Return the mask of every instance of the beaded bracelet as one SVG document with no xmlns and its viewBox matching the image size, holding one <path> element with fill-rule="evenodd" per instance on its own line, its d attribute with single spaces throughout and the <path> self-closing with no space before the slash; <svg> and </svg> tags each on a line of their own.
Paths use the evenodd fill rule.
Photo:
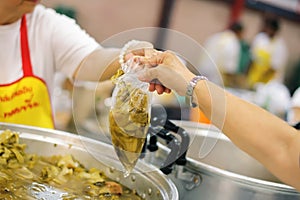
<svg viewBox="0 0 300 200">
<path fill-rule="evenodd" d="M 124 59 L 125 55 L 127 52 L 129 48 L 130 47 L 138 44 L 139 43 L 141 42 L 136 40 L 132 40 L 128 42 L 123 46 L 123 47 L 120 52 L 119 59 L 119 65 L 120 63 L 122 70 L 125 66 L 125 61 Z"/>
</svg>

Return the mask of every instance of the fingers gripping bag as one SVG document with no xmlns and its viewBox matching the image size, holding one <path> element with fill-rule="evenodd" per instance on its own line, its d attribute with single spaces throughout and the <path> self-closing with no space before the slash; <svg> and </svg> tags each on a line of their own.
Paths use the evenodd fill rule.
<svg viewBox="0 0 300 200">
<path fill-rule="evenodd" d="M 149 84 L 141 81 L 136 77 L 140 68 L 139 63 L 135 62 L 132 58 L 122 65 L 122 69 L 117 72 L 112 78 L 113 82 L 116 84 L 112 94 L 112 103 L 109 115 L 109 127 L 113 145 L 120 161 L 125 169 L 124 176 L 128 176 L 135 166 L 141 153 L 144 144 L 150 121 L 150 112 L 151 108 L 150 101 L 151 96 L 148 90 Z"/>
</svg>

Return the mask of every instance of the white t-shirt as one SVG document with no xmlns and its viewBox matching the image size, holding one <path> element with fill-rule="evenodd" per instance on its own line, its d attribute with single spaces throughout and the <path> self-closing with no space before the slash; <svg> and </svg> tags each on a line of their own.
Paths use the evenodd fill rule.
<svg viewBox="0 0 300 200">
<path fill-rule="evenodd" d="M 239 40 L 233 31 L 228 30 L 218 33 L 217 33 L 212 36 L 205 42 L 204 47 L 208 54 L 209 55 L 202 55 L 200 59 L 200 68 L 201 72 L 205 75 L 212 81 L 217 84 L 221 84 L 222 82 L 220 74 L 222 73 L 223 72 L 231 74 L 235 74 L 238 68 L 240 51 L 240 45 Z M 221 73 L 217 72 L 219 70 Z"/>
<path fill-rule="evenodd" d="M 99 46 L 97 42 L 78 26 L 74 20 L 63 15 L 56 13 L 53 9 L 47 8 L 41 5 L 37 5 L 32 13 L 26 15 L 29 46 L 31 57 L 31 61 L 34 75 L 38 76 L 44 80 L 49 88 L 50 94 L 52 94 L 54 81 L 54 75 L 56 71 L 60 71 L 71 77 L 82 60 Z M 20 35 L 20 29 L 21 19 L 12 24 L 0 26 L 0 61 L 1 65 L 0 84 L 6 84 L 15 81 L 23 76 L 21 56 Z"/>
<path fill-rule="evenodd" d="M 253 56 L 254 62 L 255 60 L 255 53 L 257 49 L 262 49 L 269 53 L 270 55 L 270 61 L 271 66 L 274 70 L 279 71 L 278 77 L 275 78 L 281 82 L 283 81 L 283 72 L 287 61 L 287 57 L 288 53 L 286 45 L 283 39 L 275 36 L 273 39 L 269 39 L 271 38 L 265 33 L 263 32 L 256 35 L 251 45 L 251 51 Z"/>
</svg>

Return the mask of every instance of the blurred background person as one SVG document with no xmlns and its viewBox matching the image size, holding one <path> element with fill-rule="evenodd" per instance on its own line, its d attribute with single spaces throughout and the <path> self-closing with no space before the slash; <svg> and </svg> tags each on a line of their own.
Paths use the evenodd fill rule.
<svg viewBox="0 0 300 200">
<path fill-rule="evenodd" d="M 234 22 L 225 30 L 221 32 L 216 33 L 207 39 L 204 45 L 205 50 L 207 51 L 208 55 L 202 55 L 201 57 L 199 66 L 202 73 L 207 75 L 211 81 L 221 86 L 224 83 L 225 86 L 236 87 L 241 84 L 237 80 L 238 75 L 245 71 L 245 63 L 247 63 L 247 57 L 245 53 L 243 55 L 243 63 L 241 60 L 242 50 L 245 50 L 242 52 L 247 52 L 247 43 L 243 39 L 243 34 L 244 28 L 242 22 Z M 221 77 L 217 75 L 215 70 L 219 70 Z"/>
<path fill-rule="evenodd" d="M 204 49 L 208 52 L 201 54 L 199 65 L 201 73 L 206 75 L 211 81 L 218 85 L 227 87 L 238 88 L 243 88 L 247 87 L 245 79 L 246 72 L 250 61 L 250 57 L 249 44 L 245 41 L 243 37 L 244 30 L 244 26 L 241 22 L 237 21 L 230 24 L 228 28 L 220 32 L 215 33 L 206 40 L 204 44 Z M 190 111 L 190 120 L 208 124 L 211 122 L 203 113 L 199 108 L 192 108 Z"/>
<path fill-rule="evenodd" d="M 251 51 L 252 61 L 248 73 L 248 77 L 249 87 L 256 91 L 254 102 L 261 107 L 283 119 L 286 120 L 290 106 L 291 100 L 290 92 L 284 83 L 284 76 L 287 64 L 288 51 L 284 39 L 279 35 L 280 27 L 280 22 L 278 18 L 274 16 L 266 15 L 263 21 L 263 26 L 262 31 L 257 34 L 254 38 L 251 45 Z"/>
<path fill-rule="evenodd" d="M 279 35 L 280 27 L 280 20 L 276 17 L 270 16 L 266 16 L 263 22 L 263 27 L 262 31 L 255 36 L 251 45 L 252 63 L 249 70 L 248 77 L 249 84 L 252 88 L 258 83 L 267 83 L 271 80 L 275 80 L 279 82 L 279 83 L 283 83 L 284 76 L 284 72 L 286 67 L 288 54 L 286 45 L 284 39 Z"/>
</svg>

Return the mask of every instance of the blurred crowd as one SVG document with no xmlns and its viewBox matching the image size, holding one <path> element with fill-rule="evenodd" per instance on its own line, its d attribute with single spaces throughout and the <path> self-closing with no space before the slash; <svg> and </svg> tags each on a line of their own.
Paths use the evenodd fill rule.
<svg viewBox="0 0 300 200">
<path fill-rule="evenodd" d="M 200 72 L 205 75 L 213 82 L 219 85 L 224 86 L 235 93 L 260 106 L 291 123 L 295 123 L 300 121 L 298 111 L 300 107 L 300 89 L 296 92 L 289 90 L 284 81 L 289 53 L 284 39 L 280 34 L 281 26 L 279 17 L 266 15 L 262 20 L 262 25 L 261 29 L 255 36 L 251 42 L 247 42 L 243 36 L 245 25 L 241 22 L 235 22 L 229 25 L 227 29 L 216 33 L 205 40 L 204 47 L 208 54 L 200 56 Z M 245 95 L 245 93 L 251 93 L 251 95 Z M 294 79 L 299 80 L 299 76 Z M 220 72 L 218 76 L 216 72 Z"/>
</svg>

